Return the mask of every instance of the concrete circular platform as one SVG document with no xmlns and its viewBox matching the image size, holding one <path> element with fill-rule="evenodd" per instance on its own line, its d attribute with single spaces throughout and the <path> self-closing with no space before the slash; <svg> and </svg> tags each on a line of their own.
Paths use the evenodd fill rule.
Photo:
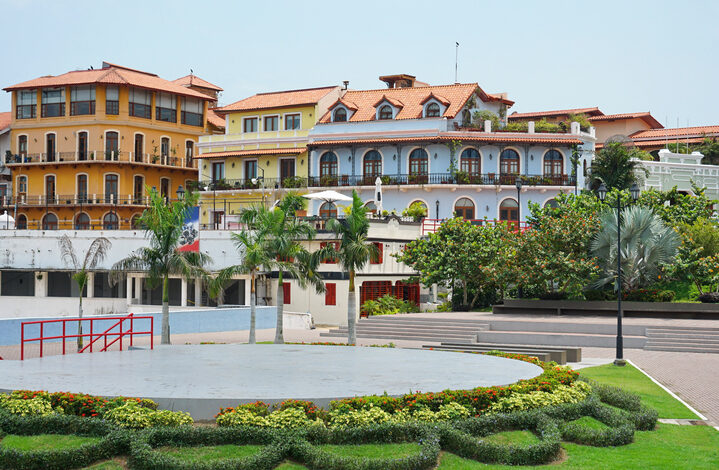
<svg viewBox="0 0 719 470">
<path fill-rule="evenodd" d="M 361 347 L 290 345 L 258 345 L 229 344 L 225 345 L 192 345 L 159 347 L 154 349 L 54 356 L 23 361 L 0 361 L 0 390 L 20 389 L 79 392 L 103 396 L 128 396 L 152 398 L 163 408 L 188 411 L 197 419 L 208 419 L 216 414 L 220 406 L 233 406 L 241 402 L 260 400 L 271 403 L 290 398 L 310 400 L 324 407 L 333 399 L 374 394 L 402 395 L 411 391 L 436 392 L 447 389 L 467 389 L 479 386 L 506 385 L 541 374 L 541 368 L 526 362 L 491 356 L 423 350 Z"/>
</svg>

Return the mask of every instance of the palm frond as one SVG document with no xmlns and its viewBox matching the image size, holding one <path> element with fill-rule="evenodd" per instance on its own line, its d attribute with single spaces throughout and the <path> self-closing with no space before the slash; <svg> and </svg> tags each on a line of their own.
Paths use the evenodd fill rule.
<svg viewBox="0 0 719 470">
<path fill-rule="evenodd" d="M 94 239 L 87 251 L 83 263 L 83 270 L 91 270 L 104 261 L 112 245 L 111 241 L 104 237 Z"/>
<path fill-rule="evenodd" d="M 64 262 L 69 262 L 75 270 L 79 269 L 79 265 L 77 257 L 74 249 L 73 244 L 70 238 L 66 233 L 58 240 L 59 249 L 60 247 L 61 257 Z"/>
</svg>

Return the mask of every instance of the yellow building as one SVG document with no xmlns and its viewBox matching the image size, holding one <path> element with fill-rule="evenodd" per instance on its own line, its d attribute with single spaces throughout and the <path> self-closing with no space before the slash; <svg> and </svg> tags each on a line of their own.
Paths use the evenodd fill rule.
<svg viewBox="0 0 719 470">
<path fill-rule="evenodd" d="M 240 210 L 249 204 L 279 199 L 282 193 L 288 190 L 306 191 L 308 172 L 307 144 L 309 131 L 333 103 L 342 95 L 343 90 L 338 86 L 257 94 L 224 107 L 213 109 L 217 114 L 225 118 L 225 135 L 204 135 L 198 144 L 199 176 L 201 195 L 201 223 L 216 228 L 233 228 L 237 222 Z"/>
<path fill-rule="evenodd" d="M 198 137 L 209 132 L 207 121 L 207 103 L 213 101 L 211 96 L 161 78 L 156 75 L 103 62 L 102 68 L 69 72 L 58 76 L 45 76 L 5 88 L 12 95 L 11 154 L 5 158 L 12 171 L 16 227 L 52 229 L 131 228 L 148 203 L 145 187 L 154 187 L 168 198 L 174 198 L 179 187 L 193 184 L 198 174 L 194 158 Z"/>
</svg>

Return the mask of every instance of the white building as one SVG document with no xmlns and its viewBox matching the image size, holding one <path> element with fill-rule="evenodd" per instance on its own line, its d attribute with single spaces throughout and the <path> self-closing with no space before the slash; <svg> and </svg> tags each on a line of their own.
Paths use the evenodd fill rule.
<svg viewBox="0 0 719 470">
<path fill-rule="evenodd" d="M 697 151 L 690 154 L 673 153 L 666 149 L 658 151 L 659 161 L 640 161 L 642 167 L 647 170 L 648 174 L 643 171 L 637 171 L 637 175 L 642 184 L 644 190 L 652 188 L 663 191 L 671 190 L 675 186 L 679 192 L 694 194 L 692 184 L 705 188 L 705 195 L 710 199 L 719 199 L 719 166 L 715 165 L 702 164 L 703 155 Z"/>
</svg>

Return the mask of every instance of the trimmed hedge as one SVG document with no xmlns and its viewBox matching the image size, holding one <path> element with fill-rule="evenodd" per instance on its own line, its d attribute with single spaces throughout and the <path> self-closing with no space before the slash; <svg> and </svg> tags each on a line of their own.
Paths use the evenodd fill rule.
<svg viewBox="0 0 719 470">
<path fill-rule="evenodd" d="M 105 460 L 128 452 L 131 436 L 127 431 L 114 429 L 110 424 L 100 420 L 90 420 L 75 416 L 53 414 L 45 416 L 21 416 L 0 412 L 0 435 L 12 434 L 29 436 L 43 434 L 57 434 L 102 437 L 99 442 L 86 444 L 70 449 L 35 451 L 22 451 L 0 446 L 0 468 L 23 470 L 60 470 L 87 466 L 101 460 Z"/>
</svg>

